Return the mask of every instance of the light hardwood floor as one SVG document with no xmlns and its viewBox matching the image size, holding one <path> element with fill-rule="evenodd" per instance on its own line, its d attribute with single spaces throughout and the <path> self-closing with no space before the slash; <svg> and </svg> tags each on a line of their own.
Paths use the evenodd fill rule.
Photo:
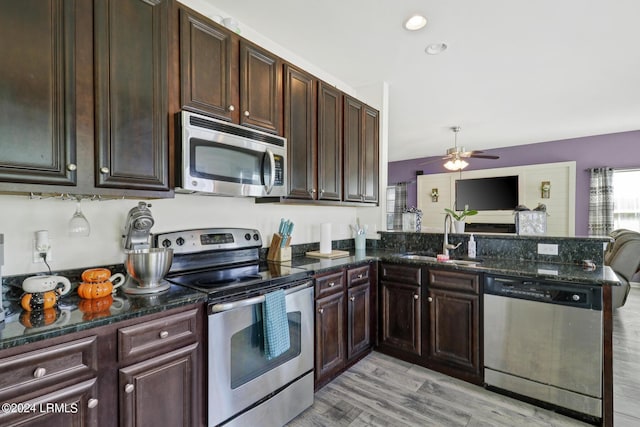
<svg viewBox="0 0 640 427">
<path fill-rule="evenodd" d="M 314 405 L 290 423 L 289 427 L 322 426 L 463 426 L 469 427 L 508 426 L 584 426 L 588 424 L 484 389 L 430 370 L 374 352 L 316 393 Z M 640 288 L 633 288 L 626 305 L 614 313 L 614 422 L 616 427 L 640 427 Z"/>
</svg>

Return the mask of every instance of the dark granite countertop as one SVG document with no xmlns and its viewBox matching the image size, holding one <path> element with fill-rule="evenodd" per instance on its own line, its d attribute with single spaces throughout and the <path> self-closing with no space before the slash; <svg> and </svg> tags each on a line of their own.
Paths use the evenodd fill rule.
<svg viewBox="0 0 640 427">
<path fill-rule="evenodd" d="M 20 307 L 21 289 L 14 286 L 5 286 L 5 322 L 0 323 L 0 349 L 13 347 L 36 341 L 138 317 L 186 305 L 206 302 L 207 294 L 172 284 L 168 291 L 156 295 L 146 296 L 129 295 L 119 290 L 114 295 L 114 302 L 104 310 L 96 313 L 86 309 L 87 304 L 73 291 L 59 300 L 56 312 L 49 312 L 50 317 L 46 319 L 40 318 L 36 315 L 31 316 Z M 301 269 L 315 275 L 342 268 L 349 268 L 378 261 L 437 266 L 445 269 L 496 274 L 597 285 L 620 285 L 619 280 L 611 268 L 607 266 L 600 266 L 593 270 L 585 270 L 580 265 L 547 263 L 522 260 L 486 257 L 480 263 L 472 265 L 457 265 L 444 262 L 430 262 L 400 258 L 400 253 L 377 249 L 367 249 L 364 253 L 351 250 L 349 256 L 335 259 L 322 259 L 306 257 L 297 257 L 287 262 L 280 263 L 283 275 L 287 275 L 287 268 L 292 268 L 292 274 L 298 274 Z"/>
</svg>

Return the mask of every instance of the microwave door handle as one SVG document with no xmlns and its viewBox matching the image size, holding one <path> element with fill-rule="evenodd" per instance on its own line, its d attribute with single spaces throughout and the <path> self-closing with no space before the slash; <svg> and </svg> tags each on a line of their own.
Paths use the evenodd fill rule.
<svg viewBox="0 0 640 427">
<path fill-rule="evenodd" d="M 275 184 L 275 160 L 273 152 L 267 148 L 266 151 L 267 156 L 268 154 L 270 165 L 270 177 L 269 184 L 265 185 L 266 193 L 270 194 Z M 263 170 L 263 179 L 265 172 L 263 168 Z"/>
</svg>

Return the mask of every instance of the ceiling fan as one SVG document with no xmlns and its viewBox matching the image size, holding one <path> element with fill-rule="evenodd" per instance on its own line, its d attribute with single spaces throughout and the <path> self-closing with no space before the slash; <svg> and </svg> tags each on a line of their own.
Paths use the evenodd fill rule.
<svg viewBox="0 0 640 427">
<path fill-rule="evenodd" d="M 447 155 L 441 159 L 443 160 L 447 160 L 443 166 L 447 169 L 453 171 L 461 170 L 467 167 L 468 163 L 463 159 L 468 158 L 499 159 L 499 156 L 482 154 L 484 151 L 473 150 L 475 151 L 465 151 L 465 147 L 458 147 L 457 142 L 457 135 L 461 129 L 459 126 L 455 126 L 450 129 L 454 132 L 454 147 L 447 149 Z M 434 162 L 439 160 L 435 159 L 420 163 L 422 165 Z"/>
</svg>

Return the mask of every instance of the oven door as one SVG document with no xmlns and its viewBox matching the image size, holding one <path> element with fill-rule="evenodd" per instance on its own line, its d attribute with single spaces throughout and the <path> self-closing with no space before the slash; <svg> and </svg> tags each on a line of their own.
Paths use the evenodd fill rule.
<svg viewBox="0 0 640 427">
<path fill-rule="evenodd" d="M 215 426 L 251 407 L 273 393 L 288 385 L 313 369 L 313 291 L 312 282 L 308 282 L 287 290 L 286 303 L 291 345 L 288 351 L 275 358 L 269 359 L 264 354 L 262 334 L 262 323 L 258 314 L 264 297 L 256 297 L 245 300 L 211 306 L 208 321 L 208 394 L 208 418 L 209 426 Z M 308 392 L 313 396 L 313 385 Z"/>
<path fill-rule="evenodd" d="M 218 122 L 192 113 L 183 112 L 181 188 L 185 190 L 231 196 L 249 196 L 256 197 L 285 195 L 285 167 L 286 139 L 235 126 Z"/>
</svg>

